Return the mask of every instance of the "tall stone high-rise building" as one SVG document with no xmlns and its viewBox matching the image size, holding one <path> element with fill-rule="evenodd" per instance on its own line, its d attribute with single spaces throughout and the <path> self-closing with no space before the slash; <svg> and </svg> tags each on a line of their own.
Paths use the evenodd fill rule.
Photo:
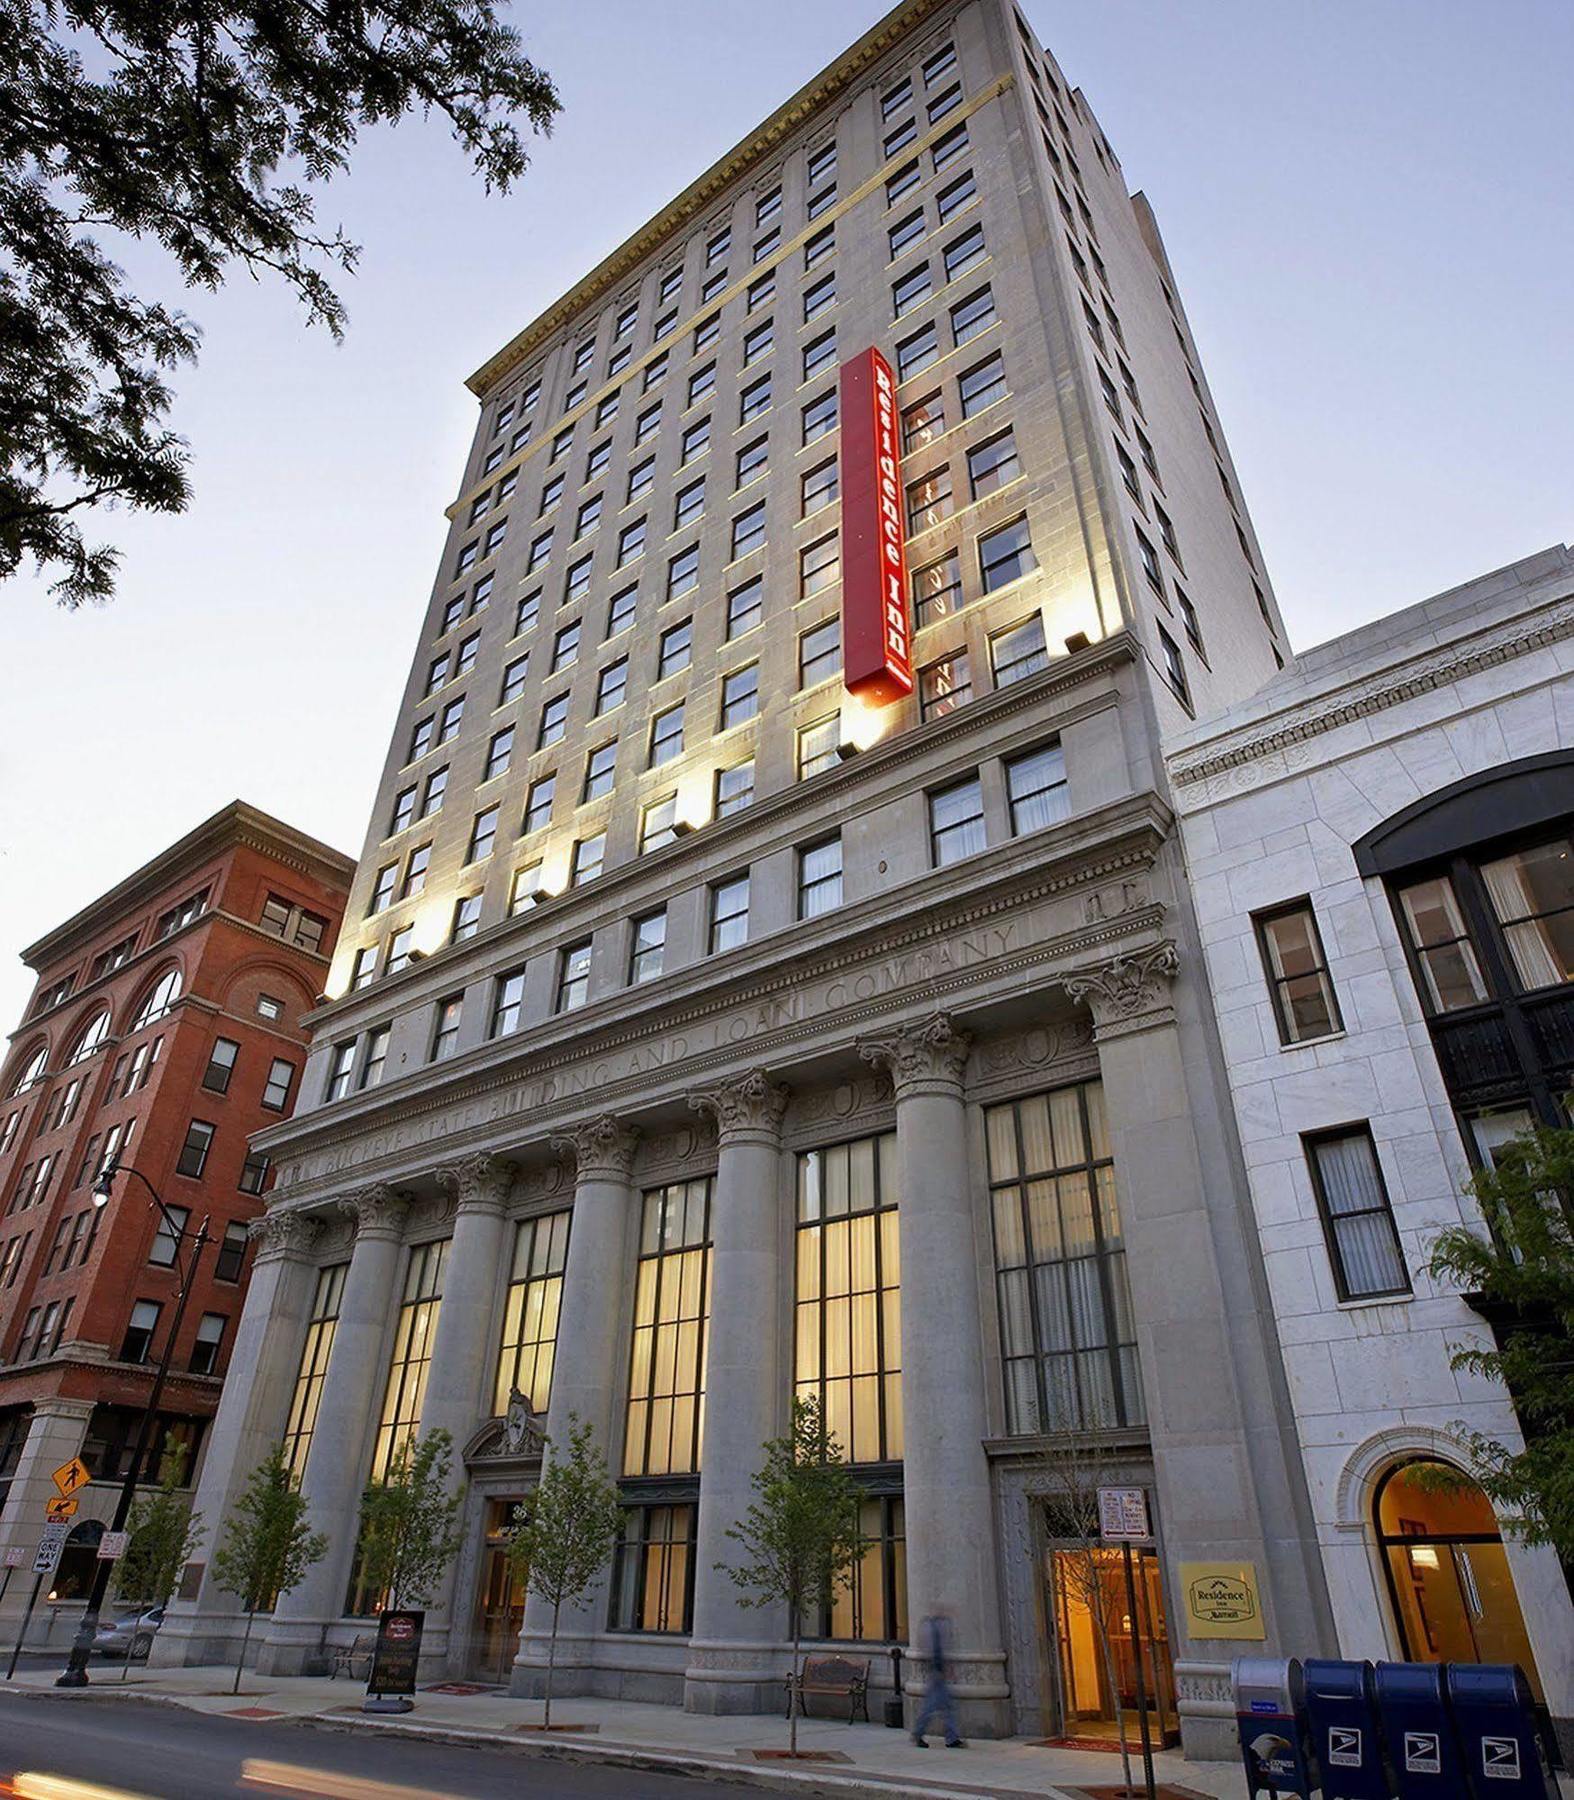
<svg viewBox="0 0 1574 1800">
<path fill-rule="evenodd" d="M 559 1658 L 568 1685 L 722 1711 L 779 1705 L 787 1621 L 747 1609 L 720 1573 L 763 1441 L 784 1430 L 794 1393 L 819 1397 L 867 1492 L 868 1556 L 810 1632 L 871 1653 L 875 1686 L 930 1612 L 950 1614 L 967 1728 L 1102 1737 L 1143 1656 L 1161 1728 L 1203 1753 L 1224 1743 L 1224 1668 L 1240 1648 L 1326 1648 L 1327 1604 L 1157 750 L 1161 733 L 1262 685 L 1282 659 L 1283 628 L 1156 225 L 1087 106 L 1008 0 L 913 0 L 898 6 L 471 376 L 480 408 L 294 1118 L 256 1140 L 279 1170 L 247 1312 L 199 1506 L 218 1522 L 256 1459 L 283 1435 L 332 1549 L 257 1634 L 265 1668 L 312 1667 L 376 1605 L 353 1568 L 356 1497 L 415 1432 L 449 1430 L 466 1484 L 463 1550 L 427 1621 L 430 1666 L 534 1685 L 545 1656 L 542 1617 L 508 1584 L 501 1534 L 571 1413 L 593 1427 L 628 1506 L 605 1585 L 566 1622 Z M 1105 1483 L 1148 1490 L 1153 1530 L 1108 1680 L 1069 1558 L 1065 1469 L 1078 1458 Z M 159 1644 L 160 1658 L 204 1659 L 239 1636 L 235 1606 L 207 1577 L 209 1543 Z"/>
</svg>

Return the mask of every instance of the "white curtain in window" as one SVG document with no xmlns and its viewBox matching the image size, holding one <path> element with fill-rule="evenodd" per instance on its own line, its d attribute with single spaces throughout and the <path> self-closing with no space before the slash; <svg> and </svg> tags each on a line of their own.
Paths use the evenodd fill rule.
<svg viewBox="0 0 1574 1800">
<path fill-rule="evenodd" d="M 1316 1152 L 1325 1197 L 1347 1292 L 1352 1296 L 1396 1291 L 1409 1285 L 1399 1253 L 1397 1236 L 1387 1205 L 1370 1140 L 1361 1134 L 1320 1143 Z"/>
<path fill-rule="evenodd" d="M 1554 867 L 1569 856 L 1566 843 L 1554 843 L 1531 852 L 1516 854 L 1482 866 L 1482 874 L 1497 918 L 1502 924 L 1521 984 L 1532 990 L 1560 983 L 1569 977 L 1553 943 L 1550 919 L 1533 919 L 1528 916 L 1566 906 L 1574 895 L 1543 891 L 1559 885 L 1548 877 L 1550 863 Z"/>
</svg>

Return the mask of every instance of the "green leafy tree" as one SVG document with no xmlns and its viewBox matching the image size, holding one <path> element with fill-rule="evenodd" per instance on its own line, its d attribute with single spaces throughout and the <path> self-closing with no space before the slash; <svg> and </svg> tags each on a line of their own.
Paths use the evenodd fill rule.
<svg viewBox="0 0 1574 1800">
<path fill-rule="evenodd" d="M 346 315 L 329 275 L 354 270 L 358 247 L 316 221 L 313 190 L 348 168 L 362 127 L 396 123 L 412 112 L 441 116 L 488 186 L 506 192 L 528 165 L 522 130 L 546 132 L 560 106 L 551 78 L 529 61 L 496 0 L 363 0 L 359 5 L 172 0 L 0 0 L 0 580 L 27 562 L 59 572 L 52 591 L 69 608 L 110 595 L 118 559 L 113 547 L 87 544 L 78 519 L 103 505 L 179 513 L 190 499 L 187 447 L 166 425 L 172 371 L 195 360 L 201 333 L 182 311 L 134 293 L 104 245 L 129 240 L 159 247 L 181 285 L 215 291 L 232 268 L 280 277 L 304 304 L 308 321 L 341 336 Z"/>
<path fill-rule="evenodd" d="M 191 1494 L 186 1485 L 187 1447 L 169 1436 L 161 1461 L 158 1487 L 137 1493 L 127 1520 L 128 1546 L 116 1569 L 115 1590 L 118 1598 L 149 1608 L 165 1604 L 174 1591 L 200 1533 L 200 1515 L 193 1511 Z"/>
<path fill-rule="evenodd" d="M 765 1461 L 751 1479 L 757 1497 L 739 1523 L 725 1534 L 739 1545 L 746 1560 L 736 1566 L 716 1564 L 745 1594 L 744 1604 L 761 1607 L 784 1604 L 790 1621 L 792 1653 L 789 1711 L 789 1751 L 795 1757 L 801 1697 L 799 1690 L 802 1624 L 810 1608 L 819 1608 L 849 1586 L 856 1566 L 866 1547 L 860 1524 L 865 1495 L 848 1474 L 840 1446 L 826 1424 L 817 1398 L 794 1400 L 790 1434 L 764 1444 Z"/>
<path fill-rule="evenodd" d="M 238 1693 L 256 1612 L 272 1610 L 280 1594 L 289 1591 L 327 1551 L 327 1535 L 309 1531 L 305 1503 L 279 1445 L 254 1471 L 225 1525 L 225 1537 L 213 1560 L 214 1581 L 221 1590 L 239 1597 L 247 1619 L 232 1691 Z"/>
<path fill-rule="evenodd" d="M 1451 1366 L 1502 1381 L 1512 1397 L 1524 1430 L 1524 1446 L 1515 1448 L 1477 1430 L 1455 1428 L 1481 1486 L 1504 1515 L 1505 1528 L 1526 1543 L 1552 1545 L 1566 1562 L 1574 1561 L 1574 1130 L 1539 1130 L 1498 1149 L 1496 1167 L 1478 1172 L 1470 1185 L 1490 1229 L 1487 1233 L 1460 1225 L 1443 1230 L 1435 1240 L 1430 1259 L 1431 1274 L 1479 1297 L 1495 1319 L 1497 1342 L 1492 1346 L 1455 1346 Z"/>
<path fill-rule="evenodd" d="M 407 1440 L 394 1455 L 385 1477 L 367 1488 L 362 1499 L 359 1559 L 361 1581 L 371 1592 L 385 1595 L 388 1608 L 425 1606 L 460 1545 L 457 1521 L 462 1495 L 451 1481 L 452 1437 L 446 1430 L 432 1430 L 414 1443 Z"/>
<path fill-rule="evenodd" d="M 550 1729 L 557 1640 L 561 1608 L 585 1598 L 600 1582 L 622 1522 L 622 1506 L 601 1452 L 593 1444 L 589 1427 L 569 1413 L 567 1451 L 549 1459 L 530 1503 L 515 1509 L 506 1552 L 517 1580 L 551 1606 L 551 1627 L 545 1688 L 543 1726 Z"/>
</svg>

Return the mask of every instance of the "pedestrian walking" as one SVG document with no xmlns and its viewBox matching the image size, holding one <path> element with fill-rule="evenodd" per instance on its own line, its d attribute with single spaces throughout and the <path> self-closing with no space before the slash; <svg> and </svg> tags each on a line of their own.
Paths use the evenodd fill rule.
<svg viewBox="0 0 1574 1800">
<path fill-rule="evenodd" d="M 916 1745 L 927 1748 L 926 1733 L 937 1716 L 945 1728 L 945 1746 L 952 1748 L 966 1747 L 959 1729 L 954 1698 L 948 1678 L 947 1648 L 950 1635 L 950 1620 L 945 1614 L 932 1614 L 922 1621 L 923 1644 L 927 1652 L 929 1667 L 928 1680 L 920 1710 L 912 1735 Z"/>
</svg>

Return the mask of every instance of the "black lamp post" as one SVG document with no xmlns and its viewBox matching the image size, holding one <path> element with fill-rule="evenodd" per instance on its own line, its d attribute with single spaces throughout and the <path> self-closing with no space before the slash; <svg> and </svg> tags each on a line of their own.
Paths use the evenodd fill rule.
<svg viewBox="0 0 1574 1800">
<path fill-rule="evenodd" d="M 95 1182 L 91 1193 L 95 1207 L 103 1208 L 112 1196 L 114 1177 L 120 1173 L 135 1176 L 145 1186 L 175 1245 L 176 1266 L 181 1278 L 172 1321 L 138 1429 L 136 1440 L 110 1529 L 122 1532 L 131 1508 L 199 1258 L 209 1238 L 209 1218 L 205 1215 L 194 1234 L 178 1223 L 146 1177 L 133 1168 L 121 1169 L 116 1162 L 108 1163 Z M 89 1598 L 74 1640 L 68 1664 L 54 1685 L 71 1689 L 89 1684 L 88 1664 L 114 1565 L 111 1559 L 99 1560 Z M 182 1265 L 181 1246 L 188 1241 L 191 1247 L 189 1262 Z"/>
</svg>

